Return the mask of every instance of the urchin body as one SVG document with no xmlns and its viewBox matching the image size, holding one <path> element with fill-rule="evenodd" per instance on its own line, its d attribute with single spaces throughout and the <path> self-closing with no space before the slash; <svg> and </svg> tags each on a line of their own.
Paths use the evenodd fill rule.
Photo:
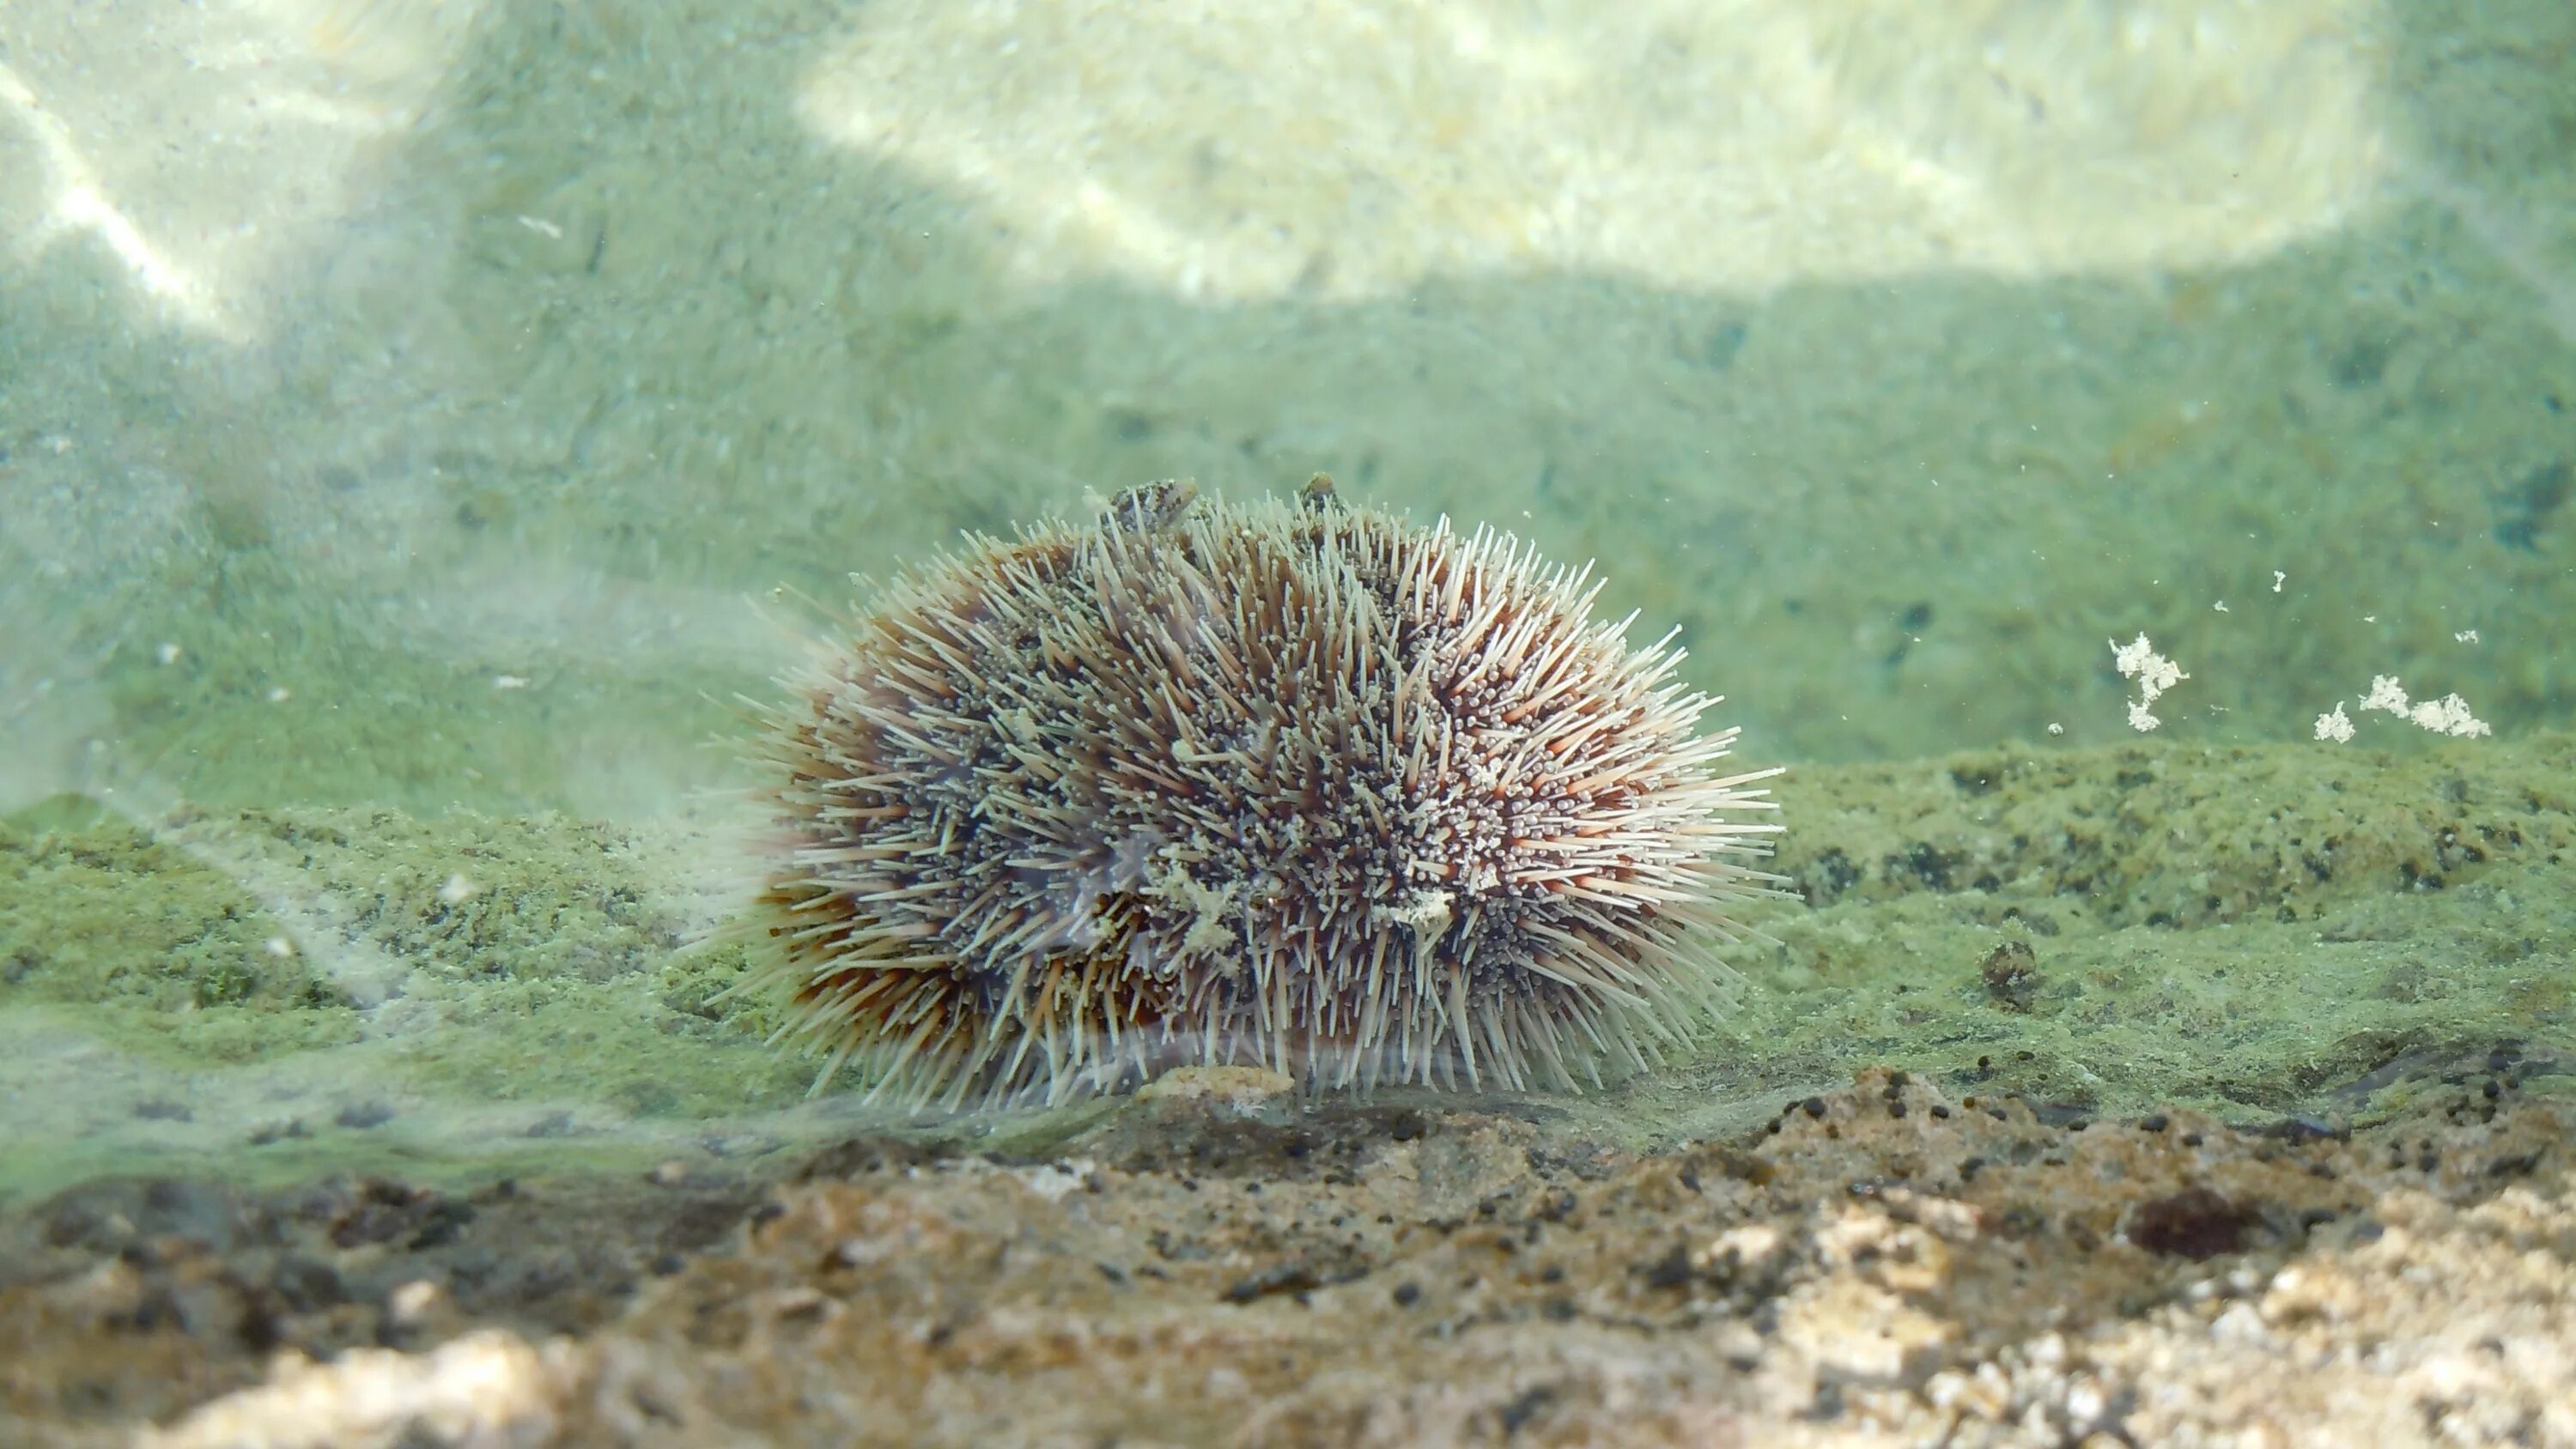
<svg viewBox="0 0 2576 1449">
<path fill-rule="evenodd" d="M 1725 910 L 1770 879 L 1739 863 L 1771 828 L 1738 818 L 1770 802 L 1716 769 L 1734 734 L 1698 732 L 1709 698 L 1674 683 L 1670 641 L 1632 650 L 1621 623 L 1592 620 L 1588 573 L 1548 568 L 1514 539 L 1337 506 L 1324 485 L 1298 503 L 1201 501 L 1182 483 L 1124 494 L 1099 520 L 988 540 L 899 578 L 768 735 L 784 850 L 760 898 L 765 940 L 749 985 L 781 996 L 790 1033 L 808 1034 L 900 1102 L 986 1103 L 1112 1090 L 1174 1065 L 1254 1062 L 1328 1089 L 1394 1082 L 1568 1086 L 1644 1064 L 1706 1016 L 1722 974 L 1711 948 L 1738 933 Z"/>
</svg>

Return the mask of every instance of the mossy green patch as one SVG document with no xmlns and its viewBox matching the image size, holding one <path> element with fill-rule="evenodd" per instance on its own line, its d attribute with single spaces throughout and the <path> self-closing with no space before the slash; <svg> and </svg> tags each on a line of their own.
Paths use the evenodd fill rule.
<svg viewBox="0 0 2576 1449">
<path fill-rule="evenodd" d="M 2549 735 L 2394 759 L 2320 745 L 2218 750 L 2150 745 L 2077 752 L 1989 751 L 1916 765 L 1802 769 L 1783 785 L 1788 899 L 1752 913 L 1777 944 L 1740 953 L 1739 1001 L 1700 1051 L 1621 1094 L 1549 1105 L 1622 1139 L 1702 1135 L 1743 1126 L 1874 1063 L 1934 1074 L 1956 1096 L 2017 1094 L 2062 1115 L 2122 1115 L 2182 1104 L 2245 1120 L 2303 1113 L 2368 1120 L 2415 1089 L 2411 1071 L 2502 1050 L 2544 1081 L 2555 1057 L 2576 1061 L 2576 827 L 2571 740 Z M 768 1004 L 718 996 L 745 967 L 738 944 L 701 944 L 733 907 L 701 880 L 740 873 L 742 847 L 719 833 L 371 809 L 193 811 L 143 829 L 54 804 L 0 826 L 0 1023 L 18 1035 L 0 1070 L 18 1116 L 0 1181 L 53 1181 L 104 1162 L 230 1164 L 255 1175 L 388 1163 L 447 1177 L 567 1154 L 623 1162 L 703 1141 L 787 1144 L 846 1129 L 857 1104 L 845 1091 L 806 1101 L 817 1060 L 767 1046 Z M 1044 1141 L 1051 1118 L 998 1124 Z"/>
<path fill-rule="evenodd" d="M 346 1003 L 334 986 L 296 952 L 283 925 L 222 873 L 122 822 L 102 821 L 79 830 L 28 829 L 0 821 L 0 986 L 9 1001 L 95 1007 L 177 1056 L 239 1057 L 244 1033 L 262 1022 L 302 1042 Z"/>
<path fill-rule="evenodd" d="M 1802 900 L 1753 915 L 1779 945 L 1743 963 L 1749 987 L 1696 1064 L 1642 1085 L 1635 1096 L 1641 1126 L 1669 1135 L 1724 1130 L 1876 1063 L 1933 1073 L 1955 1094 L 2017 1094 L 2066 1114 L 2136 1114 L 2180 1104 L 2243 1120 L 2300 1113 L 2367 1117 L 2391 1064 L 2480 1058 L 2496 1050 L 2576 1061 L 2576 790 L 2576 741 L 2555 735 L 2395 757 L 2325 746 L 2213 749 L 2146 744 L 2083 752 L 1985 751 L 1917 764 L 1798 771 L 1780 789 L 1790 830 L 1778 865 Z"/>
<path fill-rule="evenodd" d="M 498 820 L 462 813 L 427 820 L 385 810 L 186 811 L 148 828 L 100 818 L 73 829 L 0 825 L 0 1019 L 33 1043 L 4 1071 L 14 1116 L 0 1183 L 51 1179 L 97 1157 L 101 1140 L 126 1143 L 126 1171 L 172 1157 L 234 1156 L 264 1175 L 283 1157 L 382 1162 L 394 1135 L 416 1171 L 435 1158 L 453 1169 L 520 1160 L 553 1136 L 584 1136 L 592 1153 L 796 1108 L 813 1079 L 814 1063 L 766 1048 L 763 1004 L 711 1000 L 743 967 L 738 947 L 688 945 L 707 922 L 693 884 L 702 842 L 549 817 Z M 399 1131 L 347 1126 L 392 1111 Z M 74 819 L 50 802 L 36 819 Z"/>
</svg>

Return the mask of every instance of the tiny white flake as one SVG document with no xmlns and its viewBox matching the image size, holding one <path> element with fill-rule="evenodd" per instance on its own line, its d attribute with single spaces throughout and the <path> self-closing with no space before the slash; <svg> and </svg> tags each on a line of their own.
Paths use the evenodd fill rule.
<svg viewBox="0 0 2576 1449">
<path fill-rule="evenodd" d="M 2053 736 L 2058 736 L 2064 734 L 2064 726 L 2058 722 L 2052 722 L 2047 725 L 2047 733 Z"/>
<path fill-rule="evenodd" d="M 491 686 L 497 690 L 514 690 L 527 688 L 530 682 L 526 677 L 507 674 L 494 676 Z"/>
<path fill-rule="evenodd" d="M 291 941 L 282 936 L 272 936 L 265 941 L 264 948 L 271 956 L 283 959 L 292 958 L 295 954 L 295 949 Z"/>
<path fill-rule="evenodd" d="M 444 904 L 455 905 L 470 899 L 480 892 L 480 887 L 465 874 L 459 872 L 451 874 L 438 893 L 439 898 Z"/>
<path fill-rule="evenodd" d="M 163 666 L 168 666 L 176 663 L 182 655 L 181 647 L 173 642 L 163 642 L 155 651 L 156 661 Z"/>
<path fill-rule="evenodd" d="M 2215 612 L 2221 613 L 2225 613 L 2229 612 L 2228 606 L 2224 600 L 2219 600 L 2214 603 L 2213 607 Z"/>
<path fill-rule="evenodd" d="M 2316 716 L 2314 728 L 2314 738 L 2321 741 L 2348 742 L 2354 737 L 2355 729 L 2341 702 L 2338 702 L 2332 712 Z"/>
<path fill-rule="evenodd" d="M 2276 594 L 2280 593 L 2286 580 L 2286 572 L 2274 569 L 2272 591 Z"/>
<path fill-rule="evenodd" d="M 2473 628 L 2467 630 L 2456 632 L 2454 636 L 2455 642 L 2470 644 L 2480 643 L 2479 631 Z"/>
<path fill-rule="evenodd" d="M 2128 722 L 2134 731 L 2147 732 L 2157 728 L 2161 721 L 2150 711 L 2154 702 L 2176 683 L 2190 677 L 2173 661 L 2156 652 L 2149 638 L 2142 632 L 2131 644 L 2123 646 L 2112 640 L 2116 667 L 2121 676 L 2138 680 L 2141 697 L 2128 705 Z"/>
<path fill-rule="evenodd" d="M 287 702 L 291 697 L 291 691 L 282 686 L 271 688 L 266 697 L 269 702 L 274 704 Z"/>
</svg>

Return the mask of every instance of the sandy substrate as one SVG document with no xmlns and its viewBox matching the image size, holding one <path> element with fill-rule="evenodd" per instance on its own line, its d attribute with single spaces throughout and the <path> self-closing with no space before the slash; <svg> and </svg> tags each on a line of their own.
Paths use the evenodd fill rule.
<svg viewBox="0 0 2576 1449">
<path fill-rule="evenodd" d="M 1639 1155 L 1586 1136 L 1545 1109 L 1288 1108 L 1251 1072 L 1200 1068 L 1039 1156 L 854 1137 L 766 1187 L 681 1164 L 602 1184 L 505 1181 L 453 1195 L 371 1178 L 264 1197 L 179 1185 L 91 1189 L 9 1221 L 10 1285 L 0 1288 L 0 1428 L 29 1444 L 119 1443 L 137 1417 L 163 1420 L 148 1445 L 926 1443 L 1367 1444 L 2576 1444 L 2576 1228 L 2567 1100 L 2526 1101 L 2529 1059 L 2507 1051 L 2453 1063 L 2408 1113 L 2349 1135 L 2292 1121 L 2241 1131 L 2183 1111 L 2126 1120 L 2048 1121 L 2021 1095 L 1951 1095 L 1909 1073 L 1871 1071 L 1736 1138 Z"/>
</svg>

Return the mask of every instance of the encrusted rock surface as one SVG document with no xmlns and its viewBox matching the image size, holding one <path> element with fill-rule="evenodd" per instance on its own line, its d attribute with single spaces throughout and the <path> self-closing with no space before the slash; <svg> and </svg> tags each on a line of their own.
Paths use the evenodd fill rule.
<svg viewBox="0 0 2576 1449">
<path fill-rule="evenodd" d="M 763 1185 L 675 1163 L 638 1181 L 521 1185 L 442 1212 L 379 1182 L 289 1208 L 182 1188 L 87 1189 L 12 1215 L 9 1287 L 0 1288 L 0 1438 L 29 1443 L 121 1443 L 144 1418 L 154 1445 L 905 1443 L 2576 1444 L 2576 1208 L 2556 1066 L 2505 1051 L 2455 1064 L 2401 1116 L 2353 1134 L 2305 1121 L 2239 1130 L 2188 1112 L 2088 1123 L 1878 1069 L 1739 1140 L 1638 1155 L 1570 1132 L 1542 1105 L 1504 1111 L 1404 1102 L 1300 1108 L 1257 1073 L 1178 1083 L 1110 1111 L 1044 1161 L 861 1137 Z"/>
</svg>

